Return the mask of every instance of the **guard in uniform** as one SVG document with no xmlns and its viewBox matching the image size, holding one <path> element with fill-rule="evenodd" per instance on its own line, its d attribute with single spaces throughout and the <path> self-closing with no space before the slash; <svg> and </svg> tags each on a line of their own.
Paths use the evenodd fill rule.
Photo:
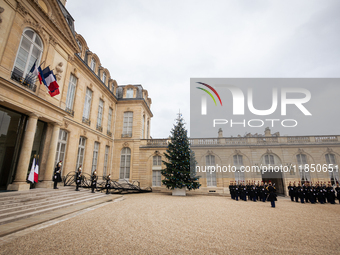
<svg viewBox="0 0 340 255">
<path fill-rule="evenodd" d="M 301 188 L 300 183 L 299 181 L 298 186 L 295 187 L 295 202 L 298 202 L 300 194 L 300 190 Z M 295 183 L 294 184 L 295 186 Z"/>
<path fill-rule="evenodd" d="M 95 169 L 91 176 L 91 188 L 93 194 L 95 189 L 96 188 L 97 180 L 98 179 L 96 170 Z"/>
<path fill-rule="evenodd" d="M 61 174 L 61 169 L 60 169 L 62 165 L 62 161 L 61 161 L 59 162 L 58 162 L 54 170 L 53 183 L 54 181 L 54 189 L 58 189 L 57 184 L 57 183 L 62 181 Z"/>
<path fill-rule="evenodd" d="M 310 198 L 309 196 L 311 204 L 315 204 L 316 200 L 317 192 L 316 193 L 316 189 L 313 184 L 314 183 L 311 183 L 310 190 Z"/>
<path fill-rule="evenodd" d="M 305 200 L 305 186 L 304 183 L 301 187 L 300 185 L 299 194 L 301 202 L 302 203 L 306 203 L 304 202 Z"/>
<path fill-rule="evenodd" d="M 268 198 L 269 201 L 271 201 L 271 207 L 274 208 L 275 208 L 275 201 L 277 201 L 276 194 L 276 188 L 273 186 L 272 185 L 271 181 L 269 181 L 269 184 L 266 189 L 267 189 L 268 193 L 269 193 Z"/>
<path fill-rule="evenodd" d="M 110 177 L 111 179 L 110 175 L 110 173 L 106 178 L 106 186 L 105 184 L 106 190 L 106 194 L 109 194 L 110 184 Z"/>
<path fill-rule="evenodd" d="M 327 192 L 328 202 L 332 204 L 335 204 L 335 192 L 331 184 L 331 182 L 329 182 L 328 185 L 327 189 L 326 187 Z"/>
<path fill-rule="evenodd" d="M 81 166 L 79 166 L 78 171 L 76 173 L 76 191 L 79 191 L 79 186 L 81 185 L 82 173 L 81 174 L 82 169 Z"/>
<path fill-rule="evenodd" d="M 291 183 L 290 181 L 289 183 L 288 189 L 289 191 L 289 195 L 291 199 L 291 201 L 294 201 L 294 188 Z"/>
<path fill-rule="evenodd" d="M 337 181 L 335 190 L 337 194 L 337 198 L 339 201 L 340 204 L 340 189 L 339 184 Z"/>
</svg>

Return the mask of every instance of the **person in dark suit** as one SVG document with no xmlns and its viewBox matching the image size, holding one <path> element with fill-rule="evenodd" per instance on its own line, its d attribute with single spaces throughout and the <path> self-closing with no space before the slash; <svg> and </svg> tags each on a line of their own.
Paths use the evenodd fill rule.
<svg viewBox="0 0 340 255">
<path fill-rule="evenodd" d="M 340 189 L 339 184 L 337 181 L 335 190 L 337 194 L 337 198 L 339 201 L 340 204 Z"/>
<path fill-rule="evenodd" d="M 335 204 L 335 192 L 331 184 L 331 182 L 329 182 L 328 185 L 327 189 L 326 187 L 327 193 L 327 199 L 329 203 L 334 204 Z"/>
<path fill-rule="evenodd" d="M 268 198 L 269 201 L 271 201 L 271 207 L 274 208 L 275 208 L 275 201 L 277 201 L 276 194 L 276 188 L 272 186 L 272 184 L 270 180 L 269 183 L 266 189 L 267 189 L 268 193 L 269 193 Z"/>
<path fill-rule="evenodd" d="M 106 186 L 105 184 L 106 190 L 106 194 L 109 194 L 110 184 L 111 177 L 110 174 L 106 177 Z"/>
<path fill-rule="evenodd" d="M 81 174 L 82 169 L 81 166 L 79 166 L 78 171 L 76 173 L 76 191 L 79 191 L 79 186 L 81 185 L 82 173 Z"/>
<path fill-rule="evenodd" d="M 292 182 L 289 182 L 288 191 L 289 191 L 289 195 L 291 199 L 291 201 L 294 201 L 294 188 L 291 183 Z"/>
<path fill-rule="evenodd" d="M 98 179 L 96 170 L 95 169 L 91 176 L 91 188 L 93 194 L 95 189 L 96 188 L 97 180 Z"/>
<path fill-rule="evenodd" d="M 57 184 L 57 183 L 62 181 L 61 175 L 61 171 L 62 161 L 61 161 L 59 162 L 58 162 L 54 170 L 53 183 L 54 181 L 54 189 L 58 189 Z"/>
</svg>

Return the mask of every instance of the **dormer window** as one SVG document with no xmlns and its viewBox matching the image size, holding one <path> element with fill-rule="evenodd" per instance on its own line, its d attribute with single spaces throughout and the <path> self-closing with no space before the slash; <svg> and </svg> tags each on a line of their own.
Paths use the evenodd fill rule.
<svg viewBox="0 0 340 255">
<path fill-rule="evenodd" d="M 92 57 L 90 67 L 92 70 L 92 71 L 96 71 L 95 70 L 96 63 L 94 59 Z"/>
<path fill-rule="evenodd" d="M 81 51 L 77 54 L 80 56 L 81 56 L 82 49 L 82 45 L 80 41 L 78 40 L 76 40 L 77 43 L 80 50 Z"/>
<path fill-rule="evenodd" d="M 126 94 L 126 98 L 133 98 L 133 89 L 132 88 L 128 88 Z"/>
<path fill-rule="evenodd" d="M 102 77 L 102 81 L 105 85 L 106 79 L 106 75 L 104 71 Z"/>
</svg>

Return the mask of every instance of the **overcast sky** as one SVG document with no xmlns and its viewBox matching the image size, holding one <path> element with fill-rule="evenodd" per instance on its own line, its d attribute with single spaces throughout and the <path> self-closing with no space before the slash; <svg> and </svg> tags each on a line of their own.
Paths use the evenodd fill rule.
<svg viewBox="0 0 340 255">
<path fill-rule="evenodd" d="M 286 0 L 282 1 L 236 0 L 231 1 L 167 0 L 110 0 L 68 0 L 66 7 L 75 20 L 76 31 L 84 37 L 91 51 L 99 56 L 102 66 L 108 69 L 119 85 L 140 84 L 147 89 L 152 100 L 151 109 L 154 115 L 151 124 L 151 137 L 156 138 L 168 137 L 180 108 L 189 130 L 190 114 L 190 78 L 269 77 L 339 77 L 340 69 L 340 1 L 322 0 Z"/>
</svg>

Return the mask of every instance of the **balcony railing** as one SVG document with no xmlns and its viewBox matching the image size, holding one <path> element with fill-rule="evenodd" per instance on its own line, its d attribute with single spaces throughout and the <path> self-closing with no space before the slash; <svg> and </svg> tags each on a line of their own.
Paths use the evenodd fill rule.
<svg viewBox="0 0 340 255">
<path fill-rule="evenodd" d="M 24 87 L 34 92 L 36 92 L 36 87 L 35 83 L 36 79 L 35 75 L 33 78 L 32 76 L 24 77 L 22 75 L 23 73 L 15 67 L 11 75 L 11 79 L 16 81 L 18 82 Z"/>
<path fill-rule="evenodd" d="M 97 124 L 96 129 L 101 132 L 102 132 L 103 129 L 102 126 L 98 125 Z"/>
<path fill-rule="evenodd" d="M 68 113 L 73 117 L 74 115 L 74 111 L 72 109 L 68 108 L 67 108 L 64 110 Z"/>
<path fill-rule="evenodd" d="M 283 137 L 246 137 L 214 138 L 189 138 L 190 146 L 195 147 L 216 147 L 227 146 L 237 146 L 248 145 L 257 146 L 269 145 L 273 146 L 278 145 L 306 144 L 310 144 L 333 143 L 340 143 L 340 136 L 281 136 Z M 141 145 L 141 146 L 152 147 L 166 147 L 171 139 L 143 139 Z"/>
<path fill-rule="evenodd" d="M 82 120 L 83 123 L 89 125 L 90 126 L 91 125 L 91 121 L 87 118 L 83 117 Z"/>
<path fill-rule="evenodd" d="M 124 133 L 126 134 L 122 134 L 121 137 L 124 138 L 131 138 L 132 137 L 132 133 Z"/>
</svg>

